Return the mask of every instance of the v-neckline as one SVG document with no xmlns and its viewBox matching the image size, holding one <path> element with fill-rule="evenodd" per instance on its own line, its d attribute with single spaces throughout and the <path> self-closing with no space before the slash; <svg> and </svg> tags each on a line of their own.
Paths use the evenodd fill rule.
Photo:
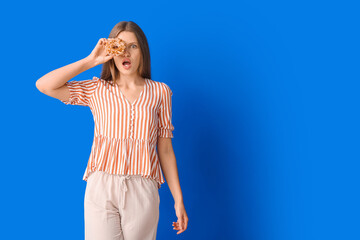
<svg viewBox="0 0 360 240">
<path fill-rule="evenodd" d="M 146 90 L 147 84 L 147 78 L 145 78 L 145 83 L 143 87 L 143 89 L 140 93 L 138 97 L 137 97 L 132 104 L 125 96 L 122 92 L 117 84 L 115 83 L 117 88 L 119 91 L 122 98 L 129 104 L 133 106 L 136 102 L 137 103 L 142 96 L 145 90 Z"/>
</svg>

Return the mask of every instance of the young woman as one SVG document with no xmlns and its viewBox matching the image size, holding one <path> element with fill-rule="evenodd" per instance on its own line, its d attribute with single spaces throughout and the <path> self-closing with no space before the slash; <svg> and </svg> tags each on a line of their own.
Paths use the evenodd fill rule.
<svg viewBox="0 0 360 240">
<path fill-rule="evenodd" d="M 181 233 L 187 229 L 188 219 L 183 200 L 172 142 L 174 126 L 172 124 L 172 91 L 165 83 L 151 80 L 150 57 L 149 48 L 146 37 L 141 29 L 136 23 L 123 21 L 115 25 L 108 38 L 120 38 L 125 41 L 126 47 L 123 56 L 108 55 L 104 47 L 109 39 L 101 38 L 89 56 L 46 74 L 36 82 L 36 86 L 42 93 L 58 99 L 66 104 L 87 106 L 91 109 L 95 123 L 94 138 L 91 152 L 83 179 L 87 182 L 84 200 L 85 240 L 91 240 L 124 239 L 129 240 L 155 240 L 159 217 L 159 209 L 160 199 L 158 190 L 165 181 L 162 171 L 167 181 L 175 202 L 174 206 L 178 220 L 172 224 L 174 229 Z M 89 80 L 73 81 L 68 81 L 80 73 L 103 63 L 101 78 L 95 77 Z"/>
</svg>

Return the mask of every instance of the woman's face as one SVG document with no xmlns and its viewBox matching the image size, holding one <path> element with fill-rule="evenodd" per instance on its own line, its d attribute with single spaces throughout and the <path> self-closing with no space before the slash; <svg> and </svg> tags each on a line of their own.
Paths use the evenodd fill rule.
<svg viewBox="0 0 360 240">
<path fill-rule="evenodd" d="M 126 31 L 120 32 L 116 38 L 120 38 L 125 41 L 126 45 L 126 48 L 123 56 L 114 56 L 113 58 L 115 62 L 115 64 L 120 72 L 120 74 L 127 75 L 136 75 L 140 64 L 141 58 L 141 51 L 135 35 L 133 32 Z M 126 59 L 130 61 L 130 65 L 127 66 L 123 64 L 123 63 L 125 59 Z"/>
</svg>

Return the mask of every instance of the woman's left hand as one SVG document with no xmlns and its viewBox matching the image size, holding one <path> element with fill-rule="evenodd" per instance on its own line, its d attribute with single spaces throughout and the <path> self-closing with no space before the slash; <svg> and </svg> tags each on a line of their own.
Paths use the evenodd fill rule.
<svg viewBox="0 0 360 240">
<path fill-rule="evenodd" d="M 178 219 L 177 222 L 173 222 L 173 229 L 178 230 L 180 231 L 176 233 L 179 234 L 183 232 L 187 229 L 188 221 L 188 217 L 183 202 L 179 203 L 175 203 L 174 207 L 176 212 L 176 215 Z"/>
</svg>

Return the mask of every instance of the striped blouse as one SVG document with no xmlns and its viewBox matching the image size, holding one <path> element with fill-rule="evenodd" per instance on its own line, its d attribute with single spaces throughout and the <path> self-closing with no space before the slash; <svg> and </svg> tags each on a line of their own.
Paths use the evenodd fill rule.
<svg viewBox="0 0 360 240">
<path fill-rule="evenodd" d="M 145 86 L 139 96 L 133 103 L 129 102 L 120 90 L 117 84 L 111 85 L 109 82 L 94 76 L 92 80 L 70 81 L 66 83 L 70 92 L 70 98 L 66 101 L 61 101 L 66 104 L 76 105 L 89 106 L 93 115 L 95 127 L 94 128 L 94 137 L 90 155 L 86 169 L 83 178 L 86 182 L 90 172 L 96 171 L 103 171 L 110 174 L 133 175 L 141 175 L 146 178 L 152 178 L 158 182 L 158 188 L 165 182 L 161 168 L 156 148 L 157 144 L 157 137 L 173 138 L 172 111 L 172 92 L 167 84 L 149 79 L 145 79 Z"/>
</svg>

